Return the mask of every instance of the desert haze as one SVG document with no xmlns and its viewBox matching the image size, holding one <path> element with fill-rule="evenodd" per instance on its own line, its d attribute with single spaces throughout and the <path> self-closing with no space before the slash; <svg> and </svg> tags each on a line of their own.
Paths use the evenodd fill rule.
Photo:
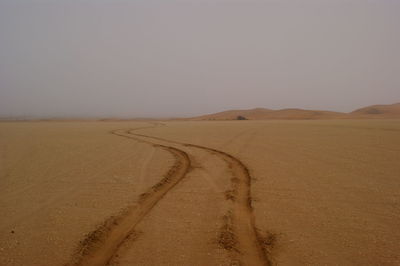
<svg viewBox="0 0 400 266">
<path fill-rule="evenodd" d="M 365 266 L 400 266 L 400 0 L 60 0 L 0 0 L 0 266 L 303 266 Z"/>
</svg>

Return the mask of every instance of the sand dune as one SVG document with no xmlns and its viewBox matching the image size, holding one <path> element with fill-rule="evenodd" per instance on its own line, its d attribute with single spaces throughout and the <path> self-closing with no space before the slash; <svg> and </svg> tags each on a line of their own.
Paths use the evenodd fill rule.
<svg viewBox="0 0 400 266">
<path fill-rule="evenodd" d="M 242 110 L 232 110 L 196 117 L 192 118 L 192 120 L 235 120 L 238 116 L 242 116 L 247 119 L 254 120 L 277 119 L 324 119 L 341 118 L 346 116 L 346 114 L 337 112 L 315 110 L 293 109 L 288 109 L 274 110 L 262 108 L 254 108 L 256 109 Z"/>
<path fill-rule="evenodd" d="M 264 118 L 267 119 L 325 119 L 340 118 L 344 116 L 345 114 L 343 113 L 328 111 L 313 110 L 295 109 L 281 109 L 283 110 L 278 110 L 270 113 L 269 115 Z"/>
<path fill-rule="evenodd" d="M 238 116 L 242 116 L 250 120 L 270 120 L 274 119 L 295 120 L 318 119 L 342 119 L 365 118 L 400 118 L 400 103 L 387 105 L 374 105 L 362 108 L 349 113 L 319 110 L 312 110 L 293 108 L 275 110 L 263 108 L 259 108 L 244 110 L 231 110 L 195 117 L 194 117 L 189 120 L 235 120 Z"/>
<path fill-rule="evenodd" d="M 384 105 L 373 105 L 358 109 L 350 113 L 349 115 L 353 117 L 361 118 L 365 117 L 370 118 L 400 118 L 400 103 L 394 103 L 396 104 Z"/>
<path fill-rule="evenodd" d="M 258 119 L 262 119 L 269 114 L 274 111 L 269 109 L 263 108 L 253 108 L 255 109 L 241 110 L 231 110 L 215 113 L 213 114 L 205 115 L 193 118 L 195 120 L 233 120 L 237 118 L 238 115 L 243 116 L 249 119 L 257 120 Z"/>
</svg>

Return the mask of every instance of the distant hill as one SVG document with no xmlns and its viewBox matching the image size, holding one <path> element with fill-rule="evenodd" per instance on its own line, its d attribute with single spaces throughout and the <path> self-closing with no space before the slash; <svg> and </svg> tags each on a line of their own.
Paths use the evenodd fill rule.
<svg viewBox="0 0 400 266">
<path fill-rule="evenodd" d="M 394 103 L 396 104 L 384 105 L 373 105 L 358 109 L 350 113 L 348 114 L 353 117 L 366 118 L 400 118 L 400 103 Z"/>
<path fill-rule="evenodd" d="M 343 113 L 327 111 L 314 110 L 294 109 L 288 109 L 274 110 L 262 108 L 254 108 L 256 109 L 242 110 L 232 110 L 196 117 L 191 118 L 191 120 L 236 120 L 237 116 L 242 116 L 247 119 L 254 120 L 277 119 L 328 119 L 341 118 L 347 114 Z"/>
<path fill-rule="evenodd" d="M 288 109 L 274 110 L 263 108 L 259 108 L 243 110 L 231 110 L 195 117 L 189 119 L 191 120 L 236 120 L 239 115 L 250 120 L 270 120 L 275 119 L 292 120 L 315 119 L 341 119 L 364 118 L 400 118 L 400 103 L 396 104 L 386 105 L 375 105 L 362 108 L 349 113 L 345 113 L 329 111 L 317 110 L 295 109 L 296 108 Z"/>
<path fill-rule="evenodd" d="M 282 110 L 277 110 L 272 112 L 265 117 L 264 119 L 332 119 L 343 118 L 345 115 L 345 113 L 336 112 L 330 111 L 312 110 L 298 109 L 280 109 Z"/>
<path fill-rule="evenodd" d="M 269 109 L 263 108 L 254 108 L 256 109 L 240 110 L 232 110 L 220 112 L 216 113 L 192 118 L 192 119 L 197 120 L 234 120 L 239 116 L 243 116 L 248 119 L 256 120 L 260 119 L 264 119 L 265 116 L 271 112 L 273 112 L 274 111 Z"/>
</svg>

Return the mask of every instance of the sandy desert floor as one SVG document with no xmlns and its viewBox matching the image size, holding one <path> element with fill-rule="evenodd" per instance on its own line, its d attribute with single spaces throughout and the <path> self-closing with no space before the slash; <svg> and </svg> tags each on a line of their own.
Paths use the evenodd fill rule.
<svg viewBox="0 0 400 266">
<path fill-rule="evenodd" d="M 299 121 L 246 121 L 104 122 L 0 122 L 0 214 L 0 265 L 286 265 L 400 265 L 400 135 L 400 120 L 305 120 Z"/>
</svg>

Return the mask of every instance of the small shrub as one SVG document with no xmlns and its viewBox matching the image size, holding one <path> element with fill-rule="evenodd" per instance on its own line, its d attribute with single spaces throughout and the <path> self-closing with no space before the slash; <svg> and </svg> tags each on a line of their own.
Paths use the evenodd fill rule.
<svg viewBox="0 0 400 266">
<path fill-rule="evenodd" d="M 248 119 L 243 116 L 239 115 L 240 116 L 237 116 L 236 120 L 246 120 Z"/>
</svg>

